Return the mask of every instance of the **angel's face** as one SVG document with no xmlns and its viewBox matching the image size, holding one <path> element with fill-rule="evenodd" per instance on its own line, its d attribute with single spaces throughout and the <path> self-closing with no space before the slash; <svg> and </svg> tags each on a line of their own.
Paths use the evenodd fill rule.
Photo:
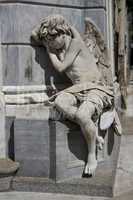
<svg viewBox="0 0 133 200">
<path fill-rule="evenodd" d="M 65 43 L 65 34 L 57 34 L 55 35 L 54 35 L 48 40 L 47 45 L 48 45 L 50 49 L 58 49 L 56 50 L 61 49 L 64 47 Z"/>
</svg>

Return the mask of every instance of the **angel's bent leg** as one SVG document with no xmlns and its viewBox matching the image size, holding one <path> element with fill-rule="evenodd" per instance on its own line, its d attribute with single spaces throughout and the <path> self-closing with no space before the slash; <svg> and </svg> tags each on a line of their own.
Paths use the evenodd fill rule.
<svg viewBox="0 0 133 200">
<path fill-rule="evenodd" d="M 97 128 L 95 124 L 92 120 L 91 118 L 95 111 L 95 109 L 94 105 L 90 102 L 84 102 L 79 108 L 76 114 L 76 117 L 77 121 L 81 127 L 82 130 L 86 140 L 88 147 L 88 162 L 85 168 L 85 173 L 90 175 L 90 176 L 94 174 L 95 171 L 97 166 L 96 153 L 96 144 Z"/>
<path fill-rule="evenodd" d="M 77 106 L 77 101 L 75 97 L 74 96 L 74 95 L 68 93 L 62 92 L 55 100 L 55 105 L 57 109 L 65 115 L 65 117 L 73 121 L 75 117 L 75 114 L 77 110 L 76 104 Z"/>
</svg>

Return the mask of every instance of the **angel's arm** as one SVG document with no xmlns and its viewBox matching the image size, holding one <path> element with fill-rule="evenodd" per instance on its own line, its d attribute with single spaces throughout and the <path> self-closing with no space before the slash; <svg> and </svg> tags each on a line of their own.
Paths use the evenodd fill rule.
<svg viewBox="0 0 133 200">
<path fill-rule="evenodd" d="M 66 53 L 66 54 L 63 61 L 61 61 L 57 58 L 56 54 L 52 53 L 48 50 L 49 56 L 51 60 L 53 65 L 57 71 L 62 72 L 66 70 L 69 66 L 71 66 L 81 50 L 78 45 L 75 44 L 77 44 L 77 40 L 73 39 L 72 40 L 71 44 L 67 52 Z"/>
<path fill-rule="evenodd" d="M 42 44 L 42 42 L 40 38 L 39 37 L 39 32 L 40 26 L 41 25 L 37 26 L 32 30 L 31 36 L 35 41 L 36 42 L 39 44 Z"/>
</svg>

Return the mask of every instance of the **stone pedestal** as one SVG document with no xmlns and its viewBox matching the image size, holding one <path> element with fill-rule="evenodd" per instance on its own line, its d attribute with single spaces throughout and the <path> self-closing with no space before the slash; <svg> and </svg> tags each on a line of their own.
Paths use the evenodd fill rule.
<svg viewBox="0 0 133 200">
<path fill-rule="evenodd" d="M 77 178 L 81 178 L 82 176 L 85 161 L 87 157 L 87 148 L 86 143 L 82 134 L 79 126 L 71 122 L 67 121 L 57 121 L 49 120 L 50 115 L 49 108 L 42 105 L 23 105 L 19 106 L 7 106 L 6 111 L 11 114 L 6 118 L 6 133 L 8 141 L 8 153 L 9 157 L 16 161 L 20 162 L 20 168 L 16 176 L 31 177 L 39 177 L 51 179 L 55 180 L 56 182 L 65 180 L 66 179 Z M 102 152 L 98 151 L 98 162 L 103 163 L 107 163 L 113 168 L 116 162 L 118 149 L 119 149 L 118 141 L 118 137 L 114 136 L 112 131 L 106 135 L 104 148 Z M 12 117 L 15 116 L 16 118 Z"/>
<path fill-rule="evenodd" d="M 20 162 L 20 169 L 17 174 L 18 176 L 37 177 L 44 177 L 51 178 L 57 181 L 68 179 L 76 177 L 81 177 L 83 172 L 84 162 L 87 155 L 87 151 L 86 144 L 79 128 L 77 125 L 69 123 L 70 122 L 63 123 L 56 121 L 51 121 L 28 119 L 16 119 L 14 122 L 14 142 L 15 160 Z"/>
</svg>

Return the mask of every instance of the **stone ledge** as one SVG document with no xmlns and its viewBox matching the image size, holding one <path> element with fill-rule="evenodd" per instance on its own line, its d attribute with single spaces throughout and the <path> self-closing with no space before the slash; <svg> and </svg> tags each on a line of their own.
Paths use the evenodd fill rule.
<svg viewBox="0 0 133 200">
<path fill-rule="evenodd" d="M 7 191 L 8 191 L 12 188 L 11 187 L 12 176 L 8 176 L 10 177 L 0 177 L 0 192 Z"/>
<path fill-rule="evenodd" d="M 56 183 L 48 179 L 40 179 L 25 177 L 16 177 L 18 178 L 14 178 L 12 182 L 12 189 L 16 191 L 27 191 L 42 192 L 60 193 L 80 195 L 100 196 L 104 196 L 111 197 L 112 195 L 112 186 L 101 183 L 102 184 L 96 184 L 96 182 L 93 183 L 95 184 L 89 183 L 91 182 L 90 179 L 74 179 L 71 181 Z"/>
<path fill-rule="evenodd" d="M 54 0 L 48 1 L 50 0 L 0 0 L 1 3 L 17 3 L 34 4 L 38 4 L 38 5 L 40 4 L 45 6 L 46 5 L 57 6 L 79 8 L 79 9 L 83 9 L 87 7 L 88 8 L 92 8 L 96 7 L 94 8 L 105 7 L 106 5 L 105 0 L 97 0 L 95 1 L 91 0 L 87 1 L 83 0 L 61 0 L 63 1 Z"/>
<path fill-rule="evenodd" d="M 108 162 L 104 163 L 100 163 L 100 164 L 97 169 L 96 172 L 95 176 L 92 178 L 75 178 L 63 181 L 60 181 L 56 182 L 53 180 L 47 178 L 33 177 L 14 177 L 12 183 L 12 189 L 16 191 L 24 191 L 29 192 L 27 191 L 42 192 L 60 193 L 80 195 L 101 196 L 111 197 L 112 196 L 113 176 L 114 172 L 112 168 Z"/>
<path fill-rule="evenodd" d="M 0 194 L 0 198 L 3 200 L 8 200 L 6 199 L 15 200 L 22 200 L 22 198 L 23 196 L 23 199 L 28 200 L 28 199 L 31 200 L 31 199 L 34 200 L 72 200 L 70 199 L 75 200 L 111 200 L 111 198 L 105 197 L 96 197 L 81 195 L 76 195 L 60 194 L 44 193 L 27 192 L 21 192 L 11 191 L 10 193 L 8 192 L 9 193 L 3 192 L 5 193 Z M 132 198 L 130 199 L 132 200 Z"/>
<path fill-rule="evenodd" d="M 0 0 L 0 2 L 5 3 L 18 3 L 33 4 L 38 4 L 38 5 L 40 4 L 46 6 L 44 5 L 59 6 L 65 6 L 63 7 L 67 6 L 71 6 L 73 7 L 75 6 L 80 8 L 81 6 L 81 8 L 84 7 L 84 0 L 72 0 L 74 1 L 68 0 L 67 1 L 65 0 L 60 1 L 56 0 L 49 0 L 51 1 L 47 0 Z"/>
</svg>

